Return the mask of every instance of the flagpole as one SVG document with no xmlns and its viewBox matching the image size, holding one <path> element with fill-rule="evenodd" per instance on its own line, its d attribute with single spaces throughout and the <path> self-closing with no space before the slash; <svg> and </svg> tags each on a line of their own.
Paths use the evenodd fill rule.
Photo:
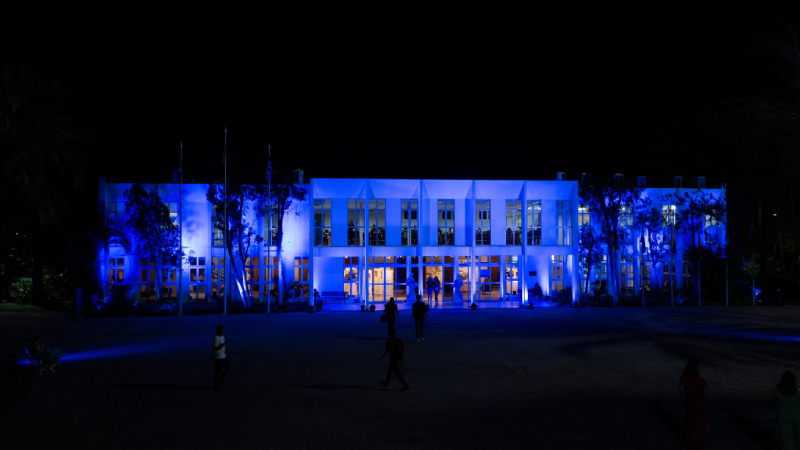
<svg viewBox="0 0 800 450">
<path fill-rule="evenodd" d="M 178 257 L 179 267 L 178 271 L 179 279 L 178 301 L 179 305 L 179 315 L 182 315 L 182 272 L 183 264 L 182 257 L 183 253 L 182 228 L 182 178 L 183 174 L 182 167 L 182 141 L 180 144 L 179 182 L 180 180 L 179 195 L 179 218 L 178 222 L 179 230 L 179 253 Z"/>
<path fill-rule="evenodd" d="M 675 257 L 676 252 L 675 251 L 674 221 L 670 224 L 672 225 L 671 242 L 671 248 L 670 250 L 672 259 L 669 263 L 668 273 L 669 279 L 670 289 L 671 307 L 674 307 L 673 285 L 673 281 Z M 670 210 L 670 215 L 672 212 Z M 671 221 L 673 220 L 671 217 Z"/>
<path fill-rule="evenodd" d="M 224 210 L 224 244 L 223 257 L 225 257 L 225 277 L 223 281 L 223 285 L 225 289 L 225 292 L 223 296 L 223 314 L 227 314 L 227 296 L 231 294 L 228 288 L 228 280 L 230 276 L 229 266 L 230 262 L 230 255 L 225 256 L 227 251 L 227 236 L 228 228 L 227 205 L 227 157 L 226 153 L 227 139 L 227 129 L 225 126 L 224 131 L 224 149 L 223 154 L 224 176 L 223 196 Z"/>
<path fill-rule="evenodd" d="M 754 257 L 753 234 L 753 224 L 751 221 L 751 262 L 752 266 L 751 270 L 752 282 L 752 293 L 753 307 L 757 303 L 755 302 L 756 298 L 754 280 L 755 266 Z"/>
<path fill-rule="evenodd" d="M 272 236 L 272 218 L 271 185 L 271 144 L 268 143 L 268 161 L 267 170 L 268 192 L 267 191 L 268 199 L 268 221 L 267 219 L 268 227 L 268 255 L 267 262 L 268 280 L 267 284 L 268 292 L 266 293 L 267 301 L 267 313 L 270 313 L 271 293 L 270 287 L 272 284 L 271 256 Z"/>
</svg>

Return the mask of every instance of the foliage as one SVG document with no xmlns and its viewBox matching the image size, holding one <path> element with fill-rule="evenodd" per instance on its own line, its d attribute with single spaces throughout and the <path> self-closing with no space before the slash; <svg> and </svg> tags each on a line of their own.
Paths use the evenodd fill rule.
<svg viewBox="0 0 800 450">
<path fill-rule="evenodd" d="M 25 304 L 30 304 L 32 300 L 32 278 L 22 277 L 16 280 L 10 287 L 10 294 L 12 298 L 16 303 Z"/>
<path fill-rule="evenodd" d="M 601 259 L 603 249 L 602 248 L 600 236 L 594 229 L 590 223 L 586 223 L 581 226 L 580 230 L 579 253 L 581 264 L 585 266 L 587 271 L 590 271 L 598 266 Z M 589 287 L 589 276 L 584 281 L 585 285 L 584 292 L 584 297 L 588 295 Z M 583 273 L 582 269 L 579 273 Z"/>
<path fill-rule="evenodd" d="M 213 205 L 214 211 L 212 219 L 213 225 L 216 229 L 226 231 L 226 244 L 232 271 L 233 278 L 246 307 L 252 303 L 252 299 L 248 293 L 246 286 L 245 263 L 250 254 L 250 248 L 263 241 L 263 237 L 257 233 L 258 226 L 255 220 L 261 217 L 262 208 L 258 206 L 262 204 L 266 197 L 266 187 L 253 184 L 230 184 L 226 186 L 211 183 L 206 195 L 209 202 Z M 250 217 L 249 210 L 252 203 L 256 204 L 254 217 Z"/>
<path fill-rule="evenodd" d="M 106 315 L 119 316 L 128 316 L 132 315 L 136 306 L 135 296 L 137 291 L 131 286 L 126 284 L 124 285 L 115 285 L 110 290 L 109 300 L 103 310 Z"/>
<path fill-rule="evenodd" d="M 43 309 L 37 306 L 26 304 L 14 303 L 8 302 L 10 303 L 0 303 L 0 312 L 34 312 L 43 311 Z"/>
</svg>

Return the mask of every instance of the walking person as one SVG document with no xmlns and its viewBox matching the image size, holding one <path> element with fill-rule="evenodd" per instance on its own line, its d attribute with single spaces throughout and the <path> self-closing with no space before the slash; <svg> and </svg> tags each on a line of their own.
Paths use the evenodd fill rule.
<svg viewBox="0 0 800 450">
<path fill-rule="evenodd" d="M 433 281 L 433 287 L 434 291 L 435 301 L 438 305 L 438 296 L 440 292 L 440 288 L 441 284 L 438 278 L 438 276 L 436 276 Z"/>
<path fill-rule="evenodd" d="M 386 350 L 380 358 L 381 361 L 388 354 L 390 359 L 390 363 L 387 372 L 386 380 L 379 383 L 387 388 L 391 379 L 392 371 L 396 374 L 398 378 L 403 384 L 401 391 L 409 390 L 409 386 L 397 367 L 397 362 L 403 359 L 404 347 L 402 341 L 395 336 L 397 330 L 391 329 L 389 331 L 389 337 L 385 346 Z"/>
<path fill-rule="evenodd" d="M 386 319 L 389 331 L 394 330 L 395 321 L 399 316 L 399 312 L 397 306 L 393 297 L 391 297 L 388 304 L 384 308 L 384 314 L 386 314 Z"/>
<path fill-rule="evenodd" d="M 770 400 L 773 406 L 777 405 L 779 409 L 777 419 L 781 434 L 784 450 L 795 450 L 800 449 L 800 397 L 794 373 L 788 370 L 783 373 L 781 380 L 773 390 L 770 396 Z"/>
<path fill-rule="evenodd" d="M 219 324 L 216 328 L 217 335 L 213 338 L 213 358 L 215 366 L 214 383 L 214 389 L 222 389 L 224 380 L 230 369 L 230 363 L 225 351 L 225 347 L 229 343 L 231 339 L 225 340 L 224 333 L 224 326 Z"/>
<path fill-rule="evenodd" d="M 699 375 L 700 364 L 698 360 L 690 360 L 685 367 L 679 382 L 679 392 L 684 395 L 684 403 L 686 420 L 685 424 L 684 445 L 685 448 L 691 448 L 693 430 L 695 436 L 698 450 L 705 450 L 707 420 L 706 399 L 708 391 L 706 380 Z"/>
<path fill-rule="evenodd" d="M 426 280 L 426 284 L 427 300 L 429 304 L 432 300 L 433 286 L 434 285 L 432 277 L 429 275 L 428 279 Z"/>
<path fill-rule="evenodd" d="M 429 309 L 428 305 L 421 301 L 421 296 L 418 295 L 416 300 L 412 306 L 412 315 L 415 321 L 416 335 L 417 341 L 424 341 L 424 325 L 427 319 L 427 313 Z"/>
</svg>

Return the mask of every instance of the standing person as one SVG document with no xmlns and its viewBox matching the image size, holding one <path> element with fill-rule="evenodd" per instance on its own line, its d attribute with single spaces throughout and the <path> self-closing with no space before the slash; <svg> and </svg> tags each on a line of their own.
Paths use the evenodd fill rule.
<svg viewBox="0 0 800 450">
<path fill-rule="evenodd" d="M 685 426 L 684 444 L 685 448 L 691 448 L 692 434 L 693 428 L 695 436 L 698 450 L 705 450 L 707 421 L 706 400 L 708 392 L 707 384 L 705 379 L 699 376 L 700 364 L 698 360 L 690 360 L 685 367 L 679 382 L 679 392 L 685 396 L 684 402 L 686 419 Z"/>
<path fill-rule="evenodd" d="M 393 297 L 391 297 L 389 302 L 384 308 L 384 314 L 386 314 L 388 329 L 390 331 L 395 329 L 394 326 L 396 320 L 399 316 L 399 312 L 397 306 Z"/>
<path fill-rule="evenodd" d="M 417 299 L 412 306 L 412 315 L 414 319 L 415 323 L 416 332 L 416 336 L 418 343 L 420 340 L 424 341 L 424 325 L 427 318 L 427 313 L 429 308 L 422 300 L 421 296 L 417 296 Z"/>
<path fill-rule="evenodd" d="M 800 392 L 799 394 L 795 376 L 792 372 L 787 370 L 783 374 L 781 380 L 773 390 L 770 396 L 771 403 L 779 407 L 777 418 L 781 433 L 784 450 L 793 450 L 800 449 Z"/>
<path fill-rule="evenodd" d="M 436 303 L 438 303 L 438 297 L 440 290 L 440 280 L 439 282 L 438 276 L 436 276 L 433 281 L 433 285 L 435 300 Z"/>
<path fill-rule="evenodd" d="M 229 343 L 231 339 L 225 340 L 224 333 L 224 326 L 219 324 L 216 328 L 217 335 L 213 338 L 213 357 L 215 365 L 214 386 L 215 389 L 222 389 L 224 380 L 230 369 L 230 363 L 225 351 L 225 347 Z"/>
<path fill-rule="evenodd" d="M 430 303 L 432 299 L 433 287 L 433 280 L 431 276 L 429 275 L 428 279 L 426 281 L 426 285 L 427 299 L 428 303 Z"/>
<path fill-rule="evenodd" d="M 403 384 L 401 391 L 409 390 L 409 386 L 397 367 L 397 362 L 403 359 L 404 348 L 401 340 L 395 336 L 397 330 L 391 329 L 389 331 L 389 337 L 385 346 L 386 349 L 384 353 L 380 358 L 381 361 L 388 353 L 390 358 L 390 363 L 387 372 L 386 380 L 379 383 L 388 388 L 392 372 L 394 372 Z"/>
</svg>

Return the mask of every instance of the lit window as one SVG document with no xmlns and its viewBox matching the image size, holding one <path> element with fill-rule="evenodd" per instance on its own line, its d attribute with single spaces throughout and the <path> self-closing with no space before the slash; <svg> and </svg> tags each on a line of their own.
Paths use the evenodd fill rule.
<svg viewBox="0 0 800 450">
<path fill-rule="evenodd" d="M 437 203 L 438 221 L 438 245 L 442 246 L 449 245 L 454 245 L 454 205 L 455 201 L 439 199 Z"/>
<path fill-rule="evenodd" d="M 551 255 L 551 269 L 550 274 L 551 290 L 551 294 L 562 291 L 564 288 L 564 284 L 563 265 L 564 259 L 563 255 Z"/>
<path fill-rule="evenodd" d="M 590 212 L 588 206 L 580 205 L 578 209 L 579 227 L 590 224 Z"/>
<path fill-rule="evenodd" d="M 527 224 L 528 228 L 527 233 L 527 241 L 528 245 L 541 245 L 542 240 L 541 225 L 541 200 L 527 200 Z"/>
<path fill-rule="evenodd" d="M 506 220 L 507 224 L 506 235 L 506 245 L 522 245 L 521 239 L 522 227 L 522 221 L 521 200 L 506 200 Z"/>
<path fill-rule="evenodd" d="M 315 233 L 314 242 L 314 246 L 331 246 L 331 199 L 314 199 L 314 229 Z"/>
<path fill-rule="evenodd" d="M 364 199 L 348 199 L 348 246 L 362 246 L 365 244 L 364 239 L 365 230 L 364 209 Z"/>
<path fill-rule="evenodd" d="M 369 199 L 369 245 L 376 246 L 385 246 L 385 199 Z"/>
<path fill-rule="evenodd" d="M 294 280 L 295 298 L 309 298 L 308 268 L 309 262 L 308 257 L 294 257 Z"/>
<path fill-rule="evenodd" d="M 491 200 L 476 200 L 475 207 L 476 211 L 475 228 L 475 245 L 482 246 L 491 245 L 490 221 L 491 215 Z"/>
<path fill-rule="evenodd" d="M 556 201 L 557 213 L 557 245 L 571 245 L 571 201 L 567 200 Z"/>
<path fill-rule="evenodd" d="M 415 199 L 403 199 L 401 202 L 401 245 L 406 246 L 414 246 L 418 245 L 418 201 Z"/>
</svg>

